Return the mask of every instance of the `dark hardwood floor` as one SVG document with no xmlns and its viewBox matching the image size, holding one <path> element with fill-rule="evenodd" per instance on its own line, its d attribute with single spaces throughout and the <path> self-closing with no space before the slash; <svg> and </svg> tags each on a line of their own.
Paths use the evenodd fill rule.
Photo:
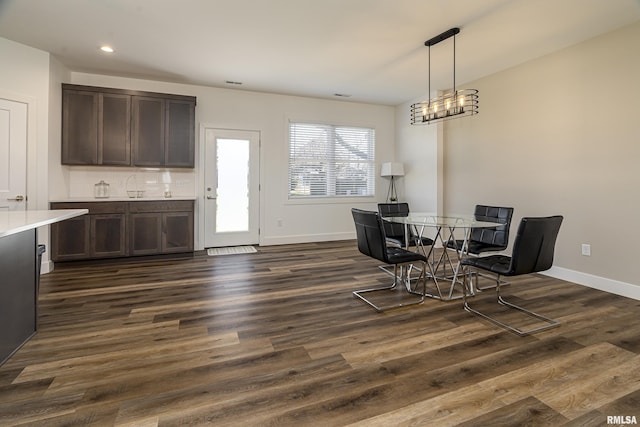
<svg viewBox="0 0 640 427">
<path fill-rule="evenodd" d="M 0 425 L 77 426 L 127 425 L 134 426 L 205 425 L 377 426 L 422 425 L 496 426 L 500 425 L 609 426 L 607 416 L 640 417 L 640 302 L 539 275 L 516 278 L 504 292 L 524 305 L 563 322 L 558 328 L 521 338 L 462 310 L 461 301 L 443 302 L 428 300 L 422 305 L 378 313 L 352 296 L 353 290 L 389 283 L 390 277 L 377 268 L 378 263 L 359 254 L 354 241 L 262 247 L 256 253 L 211 257 L 201 255 L 179 260 L 109 262 L 79 265 L 59 265 L 41 280 L 38 334 L 0 368 Z M 489 290 L 474 298 L 474 304 L 482 306 L 495 294 Z"/>
</svg>

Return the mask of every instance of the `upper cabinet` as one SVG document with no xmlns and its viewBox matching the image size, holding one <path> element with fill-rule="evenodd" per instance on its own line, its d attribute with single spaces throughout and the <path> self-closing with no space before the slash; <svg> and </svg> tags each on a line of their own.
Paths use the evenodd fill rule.
<svg viewBox="0 0 640 427">
<path fill-rule="evenodd" d="M 62 107 L 62 163 L 83 165 L 90 164 L 98 164 L 98 138 L 97 134 L 98 120 L 98 93 L 76 90 L 63 90 Z"/>
<path fill-rule="evenodd" d="M 164 99 L 145 96 L 133 96 L 133 136 L 134 156 L 133 163 L 137 166 L 153 166 L 194 167 L 194 151 L 195 103 L 189 100 L 171 99 Z M 189 144 L 184 141 L 191 141 Z"/>
<path fill-rule="evenodd" d="M 194 133 L 196 97 L 63 84 L 62 127 L 62 163 L 70 165 L 113 165 L 194 168 L 195 139 Z"/>
<path fill-rule="evenodd" d="M 98 122 L 98 164 L 109 165 L 129 165 L 131 162 L 131 97 L 127 95 L 104 93 L 99 93 L 99 99 Z"/>
</svg>

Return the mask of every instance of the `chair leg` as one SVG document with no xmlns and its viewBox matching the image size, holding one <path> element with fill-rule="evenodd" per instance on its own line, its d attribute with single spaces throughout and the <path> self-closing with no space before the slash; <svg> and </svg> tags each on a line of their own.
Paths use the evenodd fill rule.
<svg viewBox="0 0 640 427">
<path fill-rule="evenodd" d="M 426 283 L 425 268 L 423 268 L 418 280 L 422 280 L 423 284 L 423 290 L 422 294 L 417 294 L 422 297 L 418 300 L 408 303 L 404 303 L 388 306 L 379 306 L 363 296 L 362 294 L 379 291 L 392 290 L 396 288 L 398 283 L 398 265 L 394 265 L 394 283 L 390 286 L 366 289 L 362 290 L 354 291 L 353 295 L 369 305 L 379 312 L 382 312 L 389 309 L 402 307 L 411 305 L 420 304 L 425 301 L 426 293 Z M 407 280 L 407 274 L 408 268 L 402 268 L 402 272 L 400 280 L 404 282 Z M 412 294 L 416 294 L 416 292 L 407 291 Z"/>
<path fill-rule="evenodd" d="M 384 264 L 386 265 L 379 265 L 378 268 L 386 273 L 391 276 L 394 276 L 394 272 L 392 268 L 394 266 L 392 265 Z"/>
<path fill-rule="evenodd" d="M 492 285 L 481 287 L 479 285 L 479 278 L 482 277 L 494 280 L 496 279 L 493 277 L 476 271 L 475 273 L 476 279 L 476 283 L 474 287 L 474 289 L 479 291 L 483 291 L 496 288 L 496 285 Z M 504 280 L 500 280 L 500 286 L 503 286 L 510 285 L 510 282 Z"/>
<path fill-rule="evenodd" d="M 467 280 L 468 274 L 463 274 L 463 306 L 465 310 L 481 317 L 495 324 L 519 335 L 522 336 L 556 327 L 560 325 L 560 322 L 521 307 L 507 301 L 500 294 L 501 281 L 499 275 L 495 278 L 496 282 L 496 286 L 497 302 L 502 305 L 518 310 L 529 316 L 545 322 L 548 324 L 524 330 L 513 326 L 500 321 L 471 307 L 468 303 L 467 296 L 468 285 Z"/>
</svg>

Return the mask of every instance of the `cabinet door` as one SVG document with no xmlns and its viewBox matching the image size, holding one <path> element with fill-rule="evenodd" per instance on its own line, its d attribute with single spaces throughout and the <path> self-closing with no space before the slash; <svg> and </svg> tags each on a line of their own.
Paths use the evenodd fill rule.
<svg viewBox="0 0 640 427">
<path fill-rule="evenodd" d="M 90 250 L 90 256 L 93 258 L 118 257 L 126 256 L 125 214 L 105 214 L 103 215 L 91 215 L 90 220 L 91 226 L 90 230 L 92 238 Z"/>
<path fill-rule="evenodd" d="M 98 164 L 98 92 L 63 90 L 62 119 L 62 164 L 79 165 L 93 165 Z"/>
<path fill-rule="evenodd" d="M 162 250 L 164 253 L 183 252 L 189 252 L 193 251 L 193 212 L 172 212 L 163 214 L 163 231 Z"/>
<path fill-rule="evenodd" d="M 129 216 L 130 255 L 148 255 L 161 253 L 162 247 L 162 214 L 158 213 L 136 213 Z"/>
<path fill-rule="evenodd" d="M 51 234 L 52 256 L 52 261 L 62 261 L 86 259 L 90 256 L 90 219 L 88 215 L 83 216 L 70 219 L 57 223 L 51 225 Z"/>
<path fill-rule="evenodd" d="M 195 103 L 190 101 L 174 100 L 168 99 L 166 102 L 166 127 L 165 156 L 164 160 L 165 166 L 174 167 L 194 167 L 194 155 L 195 139 L 194 135 L 195 119 Z"/>
<path fill-rule="evenodd" d="M 100 93 L 99 98 L 98 145 L 98 163 L 104 165 L 131 165 L 131 96 L 127 95 L 104 93 Z"/>
<path fill-rule="evenodd" d="M 164 100 L 160 98 L 137 96 L 132 96 L 133 118 L 132 140 L 134 155 L 133 163 L 137 166 L 162 166 L 164 162 L 165 132 L 165 111 Z"/>
</svg>

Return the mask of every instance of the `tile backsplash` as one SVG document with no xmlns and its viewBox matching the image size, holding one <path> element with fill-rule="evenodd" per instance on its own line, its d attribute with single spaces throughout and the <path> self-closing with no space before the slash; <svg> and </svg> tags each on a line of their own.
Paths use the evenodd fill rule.
<svg viewBox="0 0 640 427">
<path fill-rule="evenodd" d="M 127 191 L 144 191 L 144 197 L 155 198 L 163 197 L 167 191 L 174 197 L 196 197 L 196 175 L 193 170 L 122 168 L 95 167 L 91 168 L 77 167 L 69 167 L 69 198 L 82 198 L 94 196 L 94 186 L 102 180 L 109 185 L 109 196 L 114 198 L 127 197 Z"/>
</svg>

